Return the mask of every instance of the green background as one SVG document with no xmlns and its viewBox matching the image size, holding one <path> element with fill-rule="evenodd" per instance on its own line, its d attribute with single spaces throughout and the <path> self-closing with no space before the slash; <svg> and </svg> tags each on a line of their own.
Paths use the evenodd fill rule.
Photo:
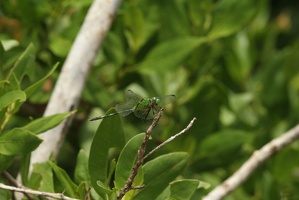
<svg viewBox="0 0 299 200">
<path fill-rule="evenodd" d="M 157 128 L 155 128 L 148 149 L 153 148 L 187 126 L 192 118 L 196 116 L 197 120 L 189 131 L 154 154 L 151 158 L 170 152 L 184 151 L 189 153 L 188 165 L 181 177 L 188 178 L 195 178 L 211 184 L 212 189 L 238 169 L 243 162 L 247 160 L 254 151 L 297 124 L 299 116 L 299 66 L 298 13 L 299 5 L 298 1 L 242 0 L 223 0 L 219 1 L 203 0 L 126 0 L 121 5 L 117 12 L 110 31 L 98 53 L 85 86 L 77 113 L 58 158 L 58 163 L 72 177 L 79 149 L 89 149 L 92 137 L 100 121 L 88 122 L 90 118 L 102 114 L 117 103 L 124 101 L 125 90 L 130 89 L 144 97 L 161 96 L 174 93 L 178 99 L 172 104 L 167 106 Z M 61 67 L 80 28 L 91 2 L 90 0 L 53 0 L 49 1 L 41 0 L 20 1 L 10 0 L 0 0 L 0 39 L 2 43 L 10 41 L 12 46 L 7 50 L 5 59 L 0 60 L 1 64 L 0 79 L 4 78 L 19 55 L 32 43 L 34 47 L 34 58 L 35 74 L 30 75 L 31 80 L 37 80 L 46 75 L 56 62 L 60 62 L 59 68 L 22 106 L 7 129 L 16 125 L 23 125 L 29 122 L 31 118 L 38 118 L 42 115 L 58 76 Z M 299 147 L 296 142 L 265 163 L 238 189 L 226 199 L 299 199 L 298 185 Z M 135 135 L 145 131 L 151 122 L 144 122 L 132 115 L 122 119 L 127 141 Z M 200 188 L 192 198 L 197 199 L 209 191 Z"/>
</svg>

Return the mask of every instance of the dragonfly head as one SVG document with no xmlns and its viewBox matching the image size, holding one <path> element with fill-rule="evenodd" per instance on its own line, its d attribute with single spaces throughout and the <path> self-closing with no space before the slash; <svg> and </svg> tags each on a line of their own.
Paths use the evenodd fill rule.
<svg viewBox="0 0 299 200">
<path fill-rule="evenodd" d="M 153 100 L 156 105 L 158 105 L 159 104 L 161 100 L 159 98 L 155 97 L 154 96 Z"/>
</svg>

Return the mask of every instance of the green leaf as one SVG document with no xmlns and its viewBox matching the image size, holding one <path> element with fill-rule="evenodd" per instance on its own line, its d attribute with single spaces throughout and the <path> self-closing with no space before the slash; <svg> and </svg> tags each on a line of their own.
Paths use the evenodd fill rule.
<svg viewBox="0 0 299 200">
<path fill-rule="evenodd" d="M 1 173 L 5 170 L 12 164 L 14 160 L 14 156 L 9 156 L 1 154 L 0 155 L 0 173 Z"/>
<path fill-rule="evenodd" d="M 32 82 L 34 79 L 35 71 L 35 50 L 33 44 L 30 44 L 18 59 L 11 71 L 10 70 L 9 80 L 11 80 L 12 76 L 16 76 L 13 78 L 16 78 L 19 82 L 20 83 L 26 74 Z M 20 85 L 13 85 L 14 90 L 15 89 L 20 88 Z"/>
<path fill-rule="evenodd" d="M 54 162 L 50 161 L 49 162 L 49 163 L 52 168 L 53 172 L 54 184 L 55 192 L 63 193 L 68 196 L 72 197 L 76 197 L 76 191 L 78 190 L 78 186 L 73 182 L 66 172 L 55 164 Z"/>
<path fill-rule="evenodd" d="M 141 166 L 138 170 L 137 175 L 136 175 L 132 184 L 132 186 L 141 186 L 143 184 L 144 178 L 144 174 L 143 169 Z M 123 200 L 130 200 L 134 198 L 132 197 L 134 197 L 137 192 L 138 194 L 139 189 L 133 189 L 129 191 L 128 191 L 123 198 Z"/>
<path fill-rule="evenodd" d="M 39 80 L 35 82 L 32 85 L 25 89 L 25 91 L 28 97 L 29 96 L 35 91 L 35 90 L 39 88 L 46 79 L 51 76 L 56 69 L 59 65 L 59 63 L 56 63 L 52 68 L 47 74 L 47 75 L 42 78 Z"/>
<path fill-rule="evenodd" d="M 116 166 L 115 175 L 115 184 L 116 188 L 120 189 L 120 188 L 124 187 L 125 184 L 132 171 L 132 169 L 136 161 L 137 152 L 143 140 L 145 134 L 143 133 L 135 136 L 131 139 L 128 142 L 123 149 L 120 155 Z"/>
<path fill-rule="evenodd" d="M 72 42 L 69 38 L 67 38 L 61 34 L 57 34 L 57 33 L 53 31 L 54 32 L 50 32 L 49 37 L 50 41 L 50 45 L 49 47 L 53 53 L 57 55 L 57 56 L 66 57 L 69 52 L 70 48 L 71 48 Z"/>
<path fill-rule="evenodd" d="M 113 158 L 110 162 L 109 168 L 108 170 L 108 174 L 106 183 L 111 183 L 111 181 L 114 176 L 114 174 L 116 166 L 116 160 L 114 159 Z"/>
<path fill-rule="evenodd" d="M 4 61 L 4 55 L 5 51 L 1 41 L 0 42 L 0 60 L 3 61 Z M 1 65 L 3 64 L 5 64 L 1 62 L 0 64 L 0 68 L 1 70 L 3 66 Z M 3 77 L 1 76 L 3 75 L 0 75 L 0 79 L 1 81 Z"/>
<path fill-rule="evenodd" d="M 24 185 L 28 185 L 29 171 L 30 164 L 31 154 L 29 154 L 31 153 L 27 154 L 23 156 L 22 156 L 21 160 L 21 164 L 20 171 L 22 182 Z"/>
<path fill-rule="evenodd" d="M 170 183 L 170 199 L 185 200 L 189 200 L 195 192 L 197 189 L 200 183 L 200 181 L 199 180 L 191 179 L 183 179 L 185 180 L 180 180 Z"/>
<path fill-rule="evenodd" d="M 141 66 L 137 69 L 144 73 L 157 72 L 165 72 L 181 64 L 186 57 L 196 48 L 204 41 L 200 38 L 184 37 L 186 38 L 179 39 L 175 39 L 167 41 L 157 45 L 148 55 L 145 59 L 140 65 Z"/>
<path fill-rule="evenodd" d="M 206 157 L 215 159 L 216 158 L 225 158 L 234 154 L 234 152 L 240 149 L 241 145 L 242 145 L 247 142 L 250 141 L 250 135 L 246 132 L 241 130 L 227 129 L 226 130 L 222 130 L 219 132 L 215 133 L 203 140 L 199 146 L 198 152 L 198 156 L 201 158 Z"/>
<path fill-rule="evenodd" d="M 89 186 L 91 186 L 90 179 L 88 171 L 88 157 L 86 153 L 83 149 L 81 149 L 78 154 L 77 159 L 77 161 L 74 175 L 75 181 L 79 183 L 85 181 L 87 182 Z"/>
<path fill-rule="evenodd" d="M 241 130 L 233 129 L 223 129 L 216 133 L 211 134 L 210 136 L 205 138 L 199 143 L 198 148 L 195 153 L 195 157 L 198 161 L 195 166 L 199 170 L 201 171 L 209 169 L 213 169 L 218 167 L 222 167 L 228 165 L 233 162 L 241 156 L 243 152 L 243 146 L 251 142 L 253 136 L 250 132 L 246 132 Z"/>
<path fill-rule="evenodd" d="M 30 188 L 34 188 L 40 190 L 38 191 L 53 192 L 51 193 L 55 192 L 54 187 L 53 172 L 50 164 L 48 163 L 50 162 L 44 162 L 42 163 L 36 163 L 34 164 L 32 172 L 29 183 Z"/>
<path fill-rule="evenodd" d="M 169 38 L 182 37 L 189 35 L 191 35 L 191 29 L 194 27 L 190 26 L 189 15 L 189 9 L 186 13 L 186 3 L 191 0 L 187 0 L 189 1 L 159 1 L 159 8 L 160 9 L 155 12 L 159 12 L 160 17 L 158 22 L 162 28 L 161 27 L 158 33 L 162 41 L 168 40 Z M 201 4 L 199 3 L 197 2 L 197 4 Z"/>
<path fill-rule="evenodd" d="M 274 157 L 271 163 L 271 175 L 273 175 L 273 176 L 278 183 L 284 183 L 287 181 L 289 181 L 289 179 L 292 175 L 292 174 L 297 167 L 298 165 L 299 159 L 297 156 L 293 156 L 295 155 L 299 152 L 298 151 L 290 148 L 288 148 L 283 151 L 282 151 Z"/>
<path fill-rule="evenodd" d="M 253 18 L 253 17 L 255 13 L 254 5 L 255 7 L 255 2 L 251 0 L 245 0 L 241 1 L 235 0 L 225 0 L 221 1 L 218 1 L 218 3 L 215 7 L 212 13 L 212 23 L 210 31 L 207 36 L 209 40 L 213 40 L 228 36 L 234 33 L 240 29 Z"/>
<path fill-rule="evenodd" d="M 74 113 L 72 112 L 68 112 L 70 113 L 65 113 L 52 115 L 50 116 L 44 117 L 37 119 L 22 127 L 21 127 L 22 129 L 30 131 L 36 134 L 42 133 L 56 126 L 61 123 L 61 122 L 72 114 Z"/>
<path fill-rule="evenodd" d="M 78 195 L 79 199 L 87 199 L 86 197 L 87 193 L 86 188 L 87 188 L 86 184 L 87 186 L 86 182 L 81 182 L 78 187 L 78 188 L 76 192 Z"/>
<path fill-rule="evenodd" d="M 140 48 L 142 45 L 144 41 L 145 29 L 144 16 L 142 10 L 135 4 L 137 3 L 134 3 L 130 4 L 126 4 L 128 5 L 126 9 L 127 9 L 126 15 L 124 15 L 124 22 L 127 28 L 125 32 L 125 36 L 126 36 L 131 49 L 134 51 L 132 52 L 137 52 Z"/>
<path fill-rule="evenodd" d="M 97 184 L 101 191 L 102 192 L 109 196 L 113 193 L 113 190 L 112 190 L 106 186 L 100 181 L 97 181 Z"/>
<path fill-rule="evenodd" d="M 32 151 L 37 148 L 42 141 L 39 137 L 35 136 L 32 132 L 19 128 L 15 128 L 11 130 L 6 132 L 1 135 L 0 136 L 0 154 L 9 155 L 22 155 L 30 153 Z"/>
<path fill-rule="evenodd" d="M 169 183 L 173 180 L 181 173 L 185 166 L 188 158 L 188 154 L 184 152 L 179 152 L 175 153 L 172 153 L 161 156 L 147 163 L 143 166 L 144 174 L 144 181 L 145 187 L 136 194 L 134 200 L 150 199 L 154 199 L 158 197 L 163 190 L 167 187 Z"/>
<path fill-rule="evenodd" d="M 98 194 L 104 198 L 106 198 L 105 190 L 109 190 L 109 183 L 107 183 L 109 171 L 108 173 L 108 165 L 109 161 L 108 154 L 109 149 L 113 147 L 117 147 L 122 148 L 125 142 L 124 132 L 122 126 L 120 116 L 117 115 L 112 117 L 104 118 L 101 123 L 93 139 L 91 146 L 88 164 L 89 173 L 91 178 L 91 183 L 94 188 Z M 103 190 L 98 186 L 98 181 L 102 183 L 102 188 L 106 188 Z M 110 109 L 106 114 L 110 113 L 115 112 L 115 109 Z"/>
<path fill-rule="evenodd" d="M 178 180 L 171 182 L 169 186 L 162 192 L 156 200 L 166 200 L 164 199 L 171 200 L 182 200 L 187 199 L 185 200 L 193 199 L 197 199 L 192 195 L 194 194 L 196 190 L 201 189 L 199 188 L 208 189 L 210 186 L 210 184 L 194 179 L 181 179 L 183 180 Z"/>
<path fill-rule="evenodd" d="M 1 57 L 1 51 L 2 51 L 1 49 L 3 49 L 3 51 L 8 51 L 20 45 L 19 41 L 14 39 L 8 39 L 4 40 L 1 40 L 0 44 L 1 48 L 0 46 L 0 60 L 4 60 L 4 57 Z"/>
<path fill-rule="evenodd" d="M 24 92 L 20 90 L 16 90 L 14 91 L 8 92 L 1 96 L 0 99 L 0 111 L 4 108 L 16 101 L 24 102 L 26 100 L 26 96 L 25 92 Z"/>
<path fill-rule="evenodd" d="M 0 199 L 13 199 L 14 198 L 11 192 L 12 191 L 1 189 L 0 192 Z"/>
</svg>

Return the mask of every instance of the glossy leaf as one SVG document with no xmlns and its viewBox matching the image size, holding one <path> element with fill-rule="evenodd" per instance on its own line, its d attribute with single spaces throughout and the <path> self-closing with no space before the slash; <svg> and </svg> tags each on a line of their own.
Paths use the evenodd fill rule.
<svg viewBox="0 0 299 200">
<path fill-rule="evenodd" d="M 32 133 L 32 132 L 18 128 L 15 128 L 11 130 L 6 132 L 1 135 L 0 136 L 0 153 L 6 155 L 22 155 L 30 153 L 32 151 L 38 147 L 38 145 L 43 141 Z"/>
</svg>

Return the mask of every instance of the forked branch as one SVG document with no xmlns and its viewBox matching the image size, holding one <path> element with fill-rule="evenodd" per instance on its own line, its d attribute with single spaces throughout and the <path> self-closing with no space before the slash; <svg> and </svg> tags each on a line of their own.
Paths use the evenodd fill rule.
<svg viewBox="0 0 299 200">
<path fill-rule="evenodd" d="M 152 123 L 148 129 L 147 130 L 143 141 L 138 151 L 137 156 L 137 160 L 127 181 L 125 185 L 121 190 L 117 198 L 117 200 L 121 200 L 124 195 L 129 191 L 132 189 L 141 189 L 145 186 L 140 186 L 132 187 L 132 186 L 134 179 L 138 172 L 139 167 L 141 166 L 145 158 L 146 158 L 154 152 L 159 149 L 166 144 L 170 142 L 187 131 L 191 128 L 196 118 L 193 118 L 187 127 L 180 132 L 175 135 L 171 137 L 161 144 L 154 149 L 145 156 L 144 156 L 146 148 L 146 145 L 148 141 L 151 134 L 153 128 L 157 125 L 160 118 L 163 112 L 163 109 L 161 109 L 158 114 L 154 119 Z"/>
<path fill-rule="evenodd" d="M 117 200 L 121 200 L 124 195 L 129 191 L 132 189 L 133 189 L 132 186 L 134 179 L 137 174 L 139 168 L 142 164 L 144 159 L 144 156 L 146 148 L 147 143 L 150 137 L 152 131 L 155 126 L 157 125 L 160 118 L 163 112 L 163 108 L 162 108 L 154 119 L 152 123 L 147 130 L 145 136 L 141 145 L 138 151 L 137 156 L 137 160 L 132 170 L 132 172 L 127 181 L 125 185 L 121 190 L 117 198 Z M 140 189 L 140 188 L 141 187 L 137 188 Z"/>
</svg>

